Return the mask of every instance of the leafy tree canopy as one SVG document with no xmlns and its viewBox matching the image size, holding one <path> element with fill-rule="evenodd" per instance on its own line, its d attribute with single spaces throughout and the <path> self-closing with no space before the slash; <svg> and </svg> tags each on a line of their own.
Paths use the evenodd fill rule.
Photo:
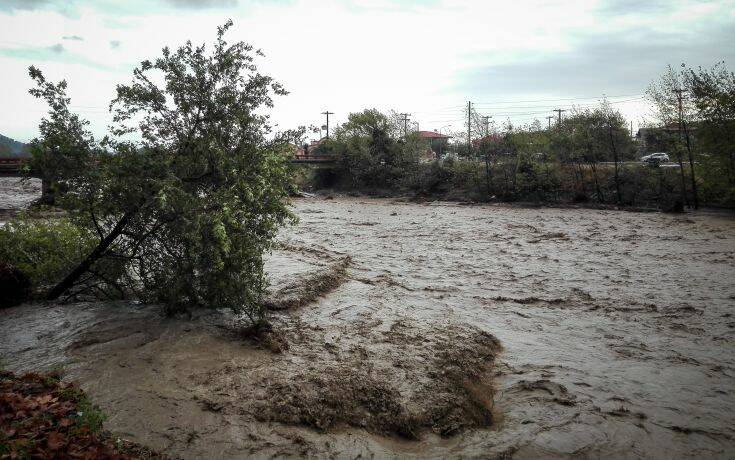
<svg viewBox="0 0 735 460">
<path fill-rule="evenodd" d="M 285 159 L 294 133 L 272 135 L 268 119 L 261 109 L 273 106 L 273 95 L 287 94 L 280 84 L 259 73 L 254 61 L 261 53 L 242 41 L 229 45 L 224 36 L 233 23 L 229 21 L 219 29 L 212 49 L 187 43 L 174 51 L 164 48 L 160 58 L 144 61 L 134 71 L 132 83 L 117 85 L 117 96 L 110 105 L 115 120 L 108 136 L 97 143 L 86 129 L 86 122 L 70 112 L 65 82 L 49 83 L 38 69 L 31 67 L 30 74 L 38 86 L 31 93 L 48 101 L 50 114 L 41 124 L 41 136 L 32 143 L 33 158 L 45 174 L 65 191 L 58 199 L 76 224 L 95 233 L 98 242 L 86 257 L 50 290 L 48 297 L 71 296 L 94 290 L 123 296 L 133 294 L 146 301 L 163 302 L 171 312 L 194 306 L 227 307 L 247 313 L 254 322 L 264 318 L 260 303 L 266 285 L 262 255 L 269 249 L 280 226 L 292 219 L 287 207 L 287 197 L 292 187 Z"/>
</svg>

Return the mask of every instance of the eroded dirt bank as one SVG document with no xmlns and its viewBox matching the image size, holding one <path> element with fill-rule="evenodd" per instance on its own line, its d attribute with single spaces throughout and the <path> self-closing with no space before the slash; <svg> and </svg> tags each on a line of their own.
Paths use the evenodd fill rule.
<svg viewBox="0 0 735 460">
<path fill-rule="evenodd" d="M 190 320 L 163 320 L 154 309 L 127 304 L 80 304 L 61 307 L 22 306 L 0 313 L 0 354 L 11 369 L 63 366 L 111 416 L 106 427 L 142 443 L 188 458 L 289 455 L 356 457 L 533 457 L 728 457 L 735 448 L 735 347 L 735 286 L 735 220 L 707 213 L 681 216 L 566 209 L 524 209 L 437 204 L 417 205 L 389 200 L 305 199 L 294 203 L 301 223 L 281 236 L 285 246 L 268 260 L 276 292 L 294 293 L 293 281 L 340 270 L 345 257 L 344 280 L 327 295 L 297 309 L 274 314 L 289 346 L 278 355 L 236 337 L 236 319 L 215 312 Z"/>
</svg>

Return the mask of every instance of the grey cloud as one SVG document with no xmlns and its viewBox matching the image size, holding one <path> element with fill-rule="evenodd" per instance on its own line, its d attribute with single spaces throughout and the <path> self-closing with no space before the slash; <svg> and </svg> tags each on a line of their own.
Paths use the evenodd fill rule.
<svg viewBox="0 0 735 460">
<path fill-rule="evenodd" d="M 598 12 L 604 16 L 639 15 L 657 15 L 664 14 L 673 10 L 678 2 L 669 0 L 648 0 L 644 1 L 638 0 L 604 0 L 598 8 Z"/>
<path fill-rule="evenodd" d="M 121 42 L 117 40 L 113 40 L 109 42 L 109 44 L 112 49 L 116 49 L 120 47 L 121 46 Z"/>
<path fill-rule="evenodd" d="M 171 5 L 175 7 L 189 9 L 225 8 L 228 8 L 237 6 L 239 0 L 165 0 Z"/>
<path fill-rule="evenodd" d="M 139 16 L 156 11 L 164 11 L 169 8 L 173 8 L 189 10 L 218 9 L 233 8 L 239 6 L 240 0 L 159 0 L 155 2 L 148 0 L 127 0 L 123 2 L 118 0 L 100 0 L 85 2 L 78 0 L 0 0 L 0 13 L 4 12 L 11 13 L 22 10 L 28 11 L 39 10 L 55 11 L 69 17 L 79 17 L 79 7 L 83 4 L 110 16 Z M 278 3 L 291 0 L 248 0 L 247 3 L 270 2 Z"/>
<path fill-rule="evenodd" d="M 574 41 L 578 44 L 570 52 L 529 54 L 521 61 L 475 68 L 461 76 L 456 90 L 467 93 L 489 95 L 525 94 L 542 92 L 575 95 L 627 94 L 642 93 L 652 81 L 656 79 L 664 72 L 667 65 L 677 66 L 684 62 L 691 67 L 702 66 L 709 67 L 723 60 L 731 65 L 735 64 L 735 48 L 722 45 L 735 42 L 735 27 L 728 25 L 719 28 L 710 23 L 706 34 L 704 30 L 692 30 L 690 34 L 623 30 L 616 34 L 578 35 Z"/>
<path fill-rule="evenodd" d="M 48 10 L 54 11 L 68 17 L 76 17 L 78 13 L 75 6 L 76 0 L 0 0 L 0 13 L 4 12 L 11 13 L 18 11 L 25 11 Z"/>
<path fill-rule="evenodd" d="M 19 10 L 34 10 L 42 8 L 49 5 L 53 3 L 52 0 L 4 0 L 0 2 L 0 10 L 8 11 Z"/>
<path fill-rule="evenodd" d="M 77 64 L 86 66 L 100 70 L 117 72 L 123 70 L 127 71 L 126 66 L 111 67 L 107 65 L 88 59 L 83 56 L 68 52 L 64 48 L 60 43 L 49 47 L 28 47 L 16 48 L 0 47 L 0 55 L 14 59 L 18 59 L 34 63 L 43 62 L 58 62 L 66 64 Z"/>
<path fill-rule="evenodd" d="M 63 36 L 62 38 L 65 40 L 80 41 L 84 41 L 84 38 L 80 36 L 76 35 L 72 35 L 70 36 Z"/>
</svg>

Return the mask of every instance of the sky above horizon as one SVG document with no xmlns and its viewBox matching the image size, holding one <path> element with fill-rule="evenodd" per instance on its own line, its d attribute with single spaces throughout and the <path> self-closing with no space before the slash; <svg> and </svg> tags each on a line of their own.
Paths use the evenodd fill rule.
<svg viewBox="0 0 735 460">
<path fill-rule="evenodd" d="M 133 68 L 144 59 L 156 58 L 164 46 L 174 48 L 190 39 L 195 44 L 214 42 L 216 27 L 231 19 L 235 22 L 227 41 L 243 40 L 262 50 L 266 56 L 258 61 L 259 69 L 282 83 L 291 94 L 277 98 L 270 116 L 279 129 L 324 124 L 324 110 L 334 112 L 329 125 L 345 121 L 348 114 L 370 108 L 408 113 L 421 130 L 462 131 L 467 100 L 483 115 L 492 116 L 495 123 L 527 124 L 538 118 L 545 126 L 553 108 L 589 107 L 605 96 L 637 127 L 649 113 L 643 97 L 647 86 L 664 72 L 668 66 L 710 67 L 723 60 L 731 70 L 735 63 L 735 1 L 639 1 L 633 0 L 496 2 L 471 0 L 125 0 L 0 0 L 0 102 L 0 133 L 25 143 L 38 134 L 38 123 L 48 109 L 29 94 L 28 66 L 37 65 L 50 80 L 67 79 L 73 109 L 91 122 L 91 131 L 100 138 L 112 119 L 107 109 L 117 83 L 130 82 Z"/>
</svg>

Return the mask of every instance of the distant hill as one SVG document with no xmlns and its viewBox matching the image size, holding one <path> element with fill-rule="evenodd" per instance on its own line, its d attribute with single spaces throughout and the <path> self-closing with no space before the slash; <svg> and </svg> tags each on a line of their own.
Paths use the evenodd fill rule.
<svg viewBox="0 0 735 460">
<path fill-rule="evenodd" d="M 28 149 L 28 145 L 14 140 L 1 134 L 0 135 L 0 157 L 25 157 L 29 156 Z"/>
</svg>

